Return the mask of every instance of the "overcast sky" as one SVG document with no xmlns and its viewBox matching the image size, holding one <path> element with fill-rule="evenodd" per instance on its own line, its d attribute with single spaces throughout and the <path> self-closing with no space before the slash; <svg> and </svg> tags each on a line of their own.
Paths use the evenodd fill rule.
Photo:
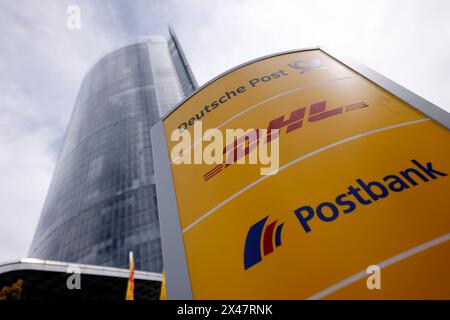
<svg viewBox="0 0 450 320">
<path fill-rule="evenodd" d="M 42 0 L 38 1 L 0 0 L 0 253 L 0 261 L 26 256 L 42 208 L 61 143 L 82 77 L 99 57 L 128 40 L 139 36 L 156 35 L 167 35 L 167 23 L 173 25 L 193 70 L 200 84 L 236 65 L 261 56 L 286 50 L 321 45 L 329 46 L 353 57 L 450 112 L 450 0 L 331 1 L 195 0 L 165 1 L 149 0 L 118 1 Z M 72 4 L 78 5 L 81 10 L 81 30 L 67 30 L 67 7 Z"/>
</svg>

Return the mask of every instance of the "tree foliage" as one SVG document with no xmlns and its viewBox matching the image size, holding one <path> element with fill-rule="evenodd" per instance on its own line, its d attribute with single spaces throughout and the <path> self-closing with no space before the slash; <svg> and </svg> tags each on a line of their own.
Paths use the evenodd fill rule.
<svg viewBox="0 0 450 320">
<path fill-rule="evenodd" d="M 0 291 L 0 300 L 19 300 L 21 296 L 23 288 L 22 287 L 23 281 L 22 279 L 18 279 L 17 281 L 10 286 L 4 286 Z"/>
</svg>

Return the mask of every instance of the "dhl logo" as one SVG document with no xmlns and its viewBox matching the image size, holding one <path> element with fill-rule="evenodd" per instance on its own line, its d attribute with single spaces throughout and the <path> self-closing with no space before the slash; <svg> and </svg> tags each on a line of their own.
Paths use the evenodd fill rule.
<svg viewBox="0 0 450 320">
<path fill-rule="evenodd" d="M 291 112 L 289 118 L 285 120 L 285 116 L 283 115 L 270 121 L 267 127 L 267 134 L 264 143 L 268 143 L 273 139 L 278 138 L 278 134 L 282 129 L 286 128 L 286 135 L 303 127 L 306 120 L 307 109 L 309 109 L 307 121 L 313 123 L 321 121 L 325 119 L 340 115 L 345 112 L 349 112 L 370 106 L 364 102 L 360 102 L 327 110 L 327 101 L 322 101 L 314 104 L 308 107 L 302 107 Z M 251 135 L 245 134 L 232 142 L 223 149 L 223 153 L 226 159 L 225 163 L 221 163 L 203 175 L 204 182 L 208 181 L 241 158 L 244 157 L 257 147 L 260 141 L 261 134 L 259 134 L 259 130 L 255 130 L 255 134 Z M 275 135 L 273 132 L 277 132 Z"/>
</svg>

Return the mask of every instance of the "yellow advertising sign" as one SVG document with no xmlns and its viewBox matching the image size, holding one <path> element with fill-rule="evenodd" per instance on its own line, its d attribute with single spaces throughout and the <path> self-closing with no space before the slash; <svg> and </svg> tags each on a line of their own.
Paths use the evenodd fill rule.
<svg viewBox="0 0 450 320">
<path fill-rule="evenodd" d="M 259 164 L 218 163 L 178 164 L 172 155 L 170 165 L 193 299 L 269 299 L 450 298 L 450 161 L 450 131 L 418 110 L 319 49 L 281 54 L 247 64 L 224 75 L 203 88 L 174 110 L 163 122 L 169 155 L 180 141 L 173 141 L 173 133 L 187 131 L 193 137 L 185 153 L 199 151 L 207 145 L 195 128 L 201 120 L 202 130 L 216 129 L 225 136 L 226 129 L 278 129 L 279 165 L 271 174 L 262 175 Z M 245 140 L 236 142 L 234 152 L 240 147 L 246 157 L 249 146 Z"/>
</svg>

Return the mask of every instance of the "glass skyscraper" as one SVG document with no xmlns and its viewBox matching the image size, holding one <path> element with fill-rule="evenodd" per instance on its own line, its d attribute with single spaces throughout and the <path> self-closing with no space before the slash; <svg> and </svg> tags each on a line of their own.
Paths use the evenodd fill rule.
<svg viewBox="0 0 450 320">
<path fill-rule="evenodd" d="M 43 259 L 128 268 L 128 251 L 134 251 L 136 270 L 162 272 L 162 258 L 150 135 L 150 127 L 178 102 L 196 89 L 197 85 L 174 33 L 170 30 L 170 40 L 160 37 L 149 37 L 109 53 L 94 65 L 83 80 L 38 225 L 28 256 Z"/>
</svg>

